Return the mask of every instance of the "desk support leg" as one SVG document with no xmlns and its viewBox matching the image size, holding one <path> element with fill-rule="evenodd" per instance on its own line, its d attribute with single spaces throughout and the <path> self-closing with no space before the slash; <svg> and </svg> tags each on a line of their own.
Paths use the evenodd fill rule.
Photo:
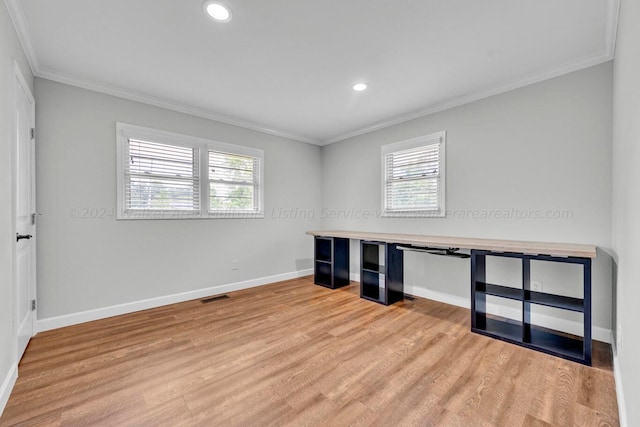
<svg viewBox="0 0 640 427">
<path fill-rule="evenodd" d="M 584 309 L 583 307 L 584 315 L 584 355 L 585 363 L 590 367 L 592 363 L 592 297 L 591 295 L 592 291 L 591 259 L 587 258 L 584 263 Z"/>
<path fill-rule="evenodd" d="M 523 302 L 523 317 L 522 321 L 523 329 L 523 342 L 527 343 L 531 343 L 531 304 L 526 297 Z M 530 278 L 531 268 L 530 258 L 526 257 L 522 257 L 522 280 L 523 288 L 525 295 L 531 290 L 530 282 Z"/>
<path fill-rule="evenodd" d="M 473 329 L 486 329 L 486 295 L 483 293 L 477 293 L 476 291 L 478 282 L 486 282 L 486 256 L 480 254 L 475 250 L 471 250 L 471 325 Z"/>
</svg>

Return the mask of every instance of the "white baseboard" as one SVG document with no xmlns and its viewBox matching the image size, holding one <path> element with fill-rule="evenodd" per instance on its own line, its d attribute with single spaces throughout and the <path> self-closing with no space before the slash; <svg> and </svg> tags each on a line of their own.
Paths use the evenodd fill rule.
<svg viewBox="0 0 640 427">
<path fill-rule="evenodd" d="M 469 309 L 470 307 L 470 299 L 451 294 L 430 290 L 423 288 L 408 286 L 405 285 L 405 293 L 411 295 L 444 303 L 452 305 Z"/>
<path fill-rule="evenodd" d="M 36 320 L 36 331 L 41 332 L 92 321 L 134 312 L 182 302 L 224 293 L 251 288 L 285 280 L 293 279 L 313 274 L 312 268 L 298 271 L 270 276 L 224 285 L 142 300 L 70 314 Z"/>
<path fill-rule="evenodd" d="M 465 308 L 470 309 L 470 301 L 468 298 L 418 287 L 405 285 L 405 293 L 411 295 Z M 576 335 L 582 335 L 583 331 L 583 327 L 582 323 L 564 319 L 559 319 L 555 317 L 543 315 L 536 315 L 537 324 L 543 327 L 557 330 Z M 607 343 L 612 344 L 612 330 L 597 326 L 592 326 L 592 339 Z M 487 304 L 487 308 L 493 312 L 511 318 L 519 318 L 521 315 L 519 310 Z M 350 277 L 352 281 L 360 281 L 359 273 L 351 273 Z"/>
<path fill-rule="evenodd" d="M 9 398 L 17 379 L 18 373 L 17 364 L 14 363 L 9 370 L 6 375 L 0 387 L 0 416 L 1 416 L 8 402 Z"/>
<path fill-rule="evenodd" d="M 628 425 L 626 407 L 623 389 L 622 378 L 622 374 L 620 370 L 619 359 L 614 337 L 612 332 L 611 339 L 613 351 L 613 364 L 614 376 L 616 388 L 616 392 L 620 427 L 627 427 Z"/>
</svg>

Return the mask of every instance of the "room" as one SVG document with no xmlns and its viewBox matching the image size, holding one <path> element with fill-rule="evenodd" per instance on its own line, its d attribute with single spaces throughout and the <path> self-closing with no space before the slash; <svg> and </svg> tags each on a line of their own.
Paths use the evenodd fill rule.
<svg viewBox="0 0 640 427">
<path fill-rule="evenodd" d="M 640 211 L 639 192 L 640 130 L 640 5 L 632 0 L 386 2 L 375 0 L 304 2 L 241 0 L 136 1 L 4 0 L 0 14 L 0 426 L 27 425 L 640 425 L 640 346 L 633 331 L 640 320 L 634 301 L 640 297 Z M 533 345 L 530 326 L 578 349 Z M 487 329 L 497 317 L 516 328 L 521 340 Z"/>
</svg>

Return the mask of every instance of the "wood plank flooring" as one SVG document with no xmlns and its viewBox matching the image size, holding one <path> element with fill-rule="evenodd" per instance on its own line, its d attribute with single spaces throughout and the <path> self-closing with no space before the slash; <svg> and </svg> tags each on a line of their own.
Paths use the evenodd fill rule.
<svg viewBox="0 0 640 427">
<path fill-rule="evenodd" d="M 357 284 L 334 291 L 313 285 L 311 277 L 230 293 L 230 298 L 204 304 L 197 300 L 45 332 L 33 338 L 20 365 L 18 381 L 0 421 L 0 426 L 267 426 L 272 425 L 305 426 L 321 425 L 342 426 L 615 426 L 619 424 L 609 345 L 594 343 L 594 367 L 587 367 L 469 332 L 469 310 L 418 298 L 387 307 L 358 298 Z"/>
</svg>

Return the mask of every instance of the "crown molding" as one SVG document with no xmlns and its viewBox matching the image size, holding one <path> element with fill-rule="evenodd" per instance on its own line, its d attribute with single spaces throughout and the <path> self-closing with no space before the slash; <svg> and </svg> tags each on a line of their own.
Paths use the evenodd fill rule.
<svg viewBox="0 0 640 427">
<path fill-rule="evenodd" d="M 617 34 L 619 17 L 620 9 L 620 0 L 608 0 L 608 10 L 607 21 L 605 31 L 605 48 L 612 61 L 615 56 L 615 52 L 617 40 Z"/>
<path fill-rule="evenodd" d="M 267 134 L 320 146 L 320 141 L 279 130 L 257 123 L 229 116 L 212 111 L 176 102 L 136 91 L 130 90 L 116 86 L 80 78 L 76 76 L 42 67 L 39 63 L 29 24 L 22 5 L 21 0 L 4 0 L 7 9 L 33 76 L 106 94 L 179 112 L 216 121 Z"/>
<path fill-rule="evenodd" d="M 4 0 L 28 62 L 34 76 L 110 95 L 236 126 L 268 134 L 311 144 L 323 146 L 382 129 L 489 97 L 606 62 L 614 58 L 620 6 L 620 0 L 607 0 L 607 22 L 605 28 L 603 51 L 595 55 L 538 73 L 530 75 L 518 80 L 432 105 L 428 107 L 407 113 L 377 124 L 345 133 L 326 140 L 317 140 L 279 130 L 257 123 L 162 98 L 112 85 L 80 78 L 73 75 L 45 68 L 39 66 L 36 50 L 32 41 L 31 32 L 20 0 Z"/>
<path fill-rule="evenodd" d="M 396 117 L 390 120 L 368 127 L 346 133 L 326 141 L 321 145 L 327 145 L 372 132 L 440 112 L 486 98 L 546 80 L 606 62 L 613 58 L 607 51 L 589 58 L 536 74 L 527 77 L 507 84 L 498 86 L 487 90 L 483 90 L 464 96 L 445 101 L 420 110 Z"/>
<path fill-rule="evenodd" d="M 20 0 L 4 0 L 5 4 L 16 32 L 19 40 L 32 73 L 35 75 L 39 68 L 39 65 L 35 47 L 32 41 L 31 31 Z"/>
<path fill-rule="evenodd" d="M 607 9 L 607 19 L 604 37 L 604 48 L 601 52 L 586 58 L 568 63 L 564 65 L 533 74 L 506 84 L 482 90 L 463 96 L 432 105 L 426 108 L 413 111 L 374 125 L 348 132 L 327 140 L 323 141 L 321 145 L 327 145 L 365 134 L 453 108 L 469 103 L 556 77 L 606 62 L 614 59 L 617 34 L 620 4 L 620 0 L 608 0 Z"/>
<path fill-rule="evenodd" d="M 40 68 L 35 74 L 37 77 L 85 89 L 158 107 L 231 125 L 297 141 L 316 145 L 320 145 L 319 141 L 275 129 L 256 123 L 225 115 L 209 110 L 191 106 L 154 96 L 144 93 L 90 80 L 79 78 L 73 75 L 45 68 Z"/>
</svg>

